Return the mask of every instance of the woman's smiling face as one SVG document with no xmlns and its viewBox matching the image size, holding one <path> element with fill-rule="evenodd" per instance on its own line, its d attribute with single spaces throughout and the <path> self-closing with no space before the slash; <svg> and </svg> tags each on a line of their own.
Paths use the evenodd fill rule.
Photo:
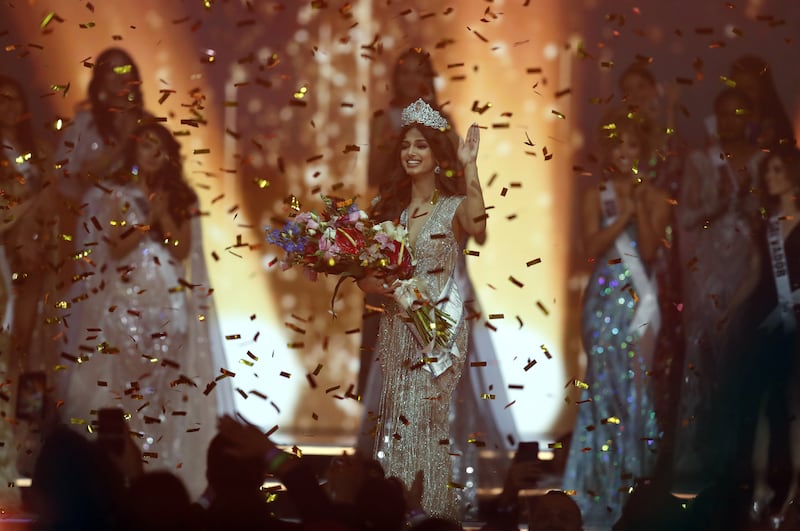
<svg viewBox="0 0 800 531">
<path fill-rule="evenodd" d="M 415 127 L 407 131 L 400 145 L 400 155 L 402 167 L 408 176 L 414 177 L 433 173 L 436 163 L 431 147 L 428 141 L 419 130 Z"/>
</svg>

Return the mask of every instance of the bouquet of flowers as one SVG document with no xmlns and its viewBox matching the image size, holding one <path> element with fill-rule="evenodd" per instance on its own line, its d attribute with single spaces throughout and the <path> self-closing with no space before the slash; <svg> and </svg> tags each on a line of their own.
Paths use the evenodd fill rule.
<svg viewBox="0 0 800 531">
<path fill-rule="evenodd" d="M 438 307 L 429 295 L 427 286 L 413 277 L 414 261 L 407 243 L 406 228 L 389 221 L 374 223 L 364 211 L 359 208 L 354 198 L 342 199 L 321 195 L 325 208 L 322 212 L 306 211 L 301 212 L 299 206 L 293 209 L 295 214 L 280 228 L 266 227 L 266 241 L 284 249 L 285 255 L 279 261 L 283 270 L 299 265 L 312 281 L 321 273 L 341 276 L 337 288 L 346 277 L 361 278 L 370 274 L 384 275 L 397 278 L 394 284 L 394 297 L 406 312 L 420 343 L 445 348 L 451 343 L 453 319 Z"/>
<path fill-rule="evenodd" d="M 407 234 L 404 227 L 388 222 L 373 224 L 366 213 L 358 207 L 354 199 L 340 199 L 322 195 L 326 208 L 320 214 L 313 211 L 298 212 L 280 228 L 267 229 L 267 241 L 284 249 L 287 254 L 279 261 L 283 270 L 299 264 L 311 280 L 316 280 L 318 273 L 352 276 L 359 279 L 373 271 L 380 271 L 402 278 L 409 278 L 413 271 L 413 261 L 409 250 L 406 246 Z"/>
</svg>

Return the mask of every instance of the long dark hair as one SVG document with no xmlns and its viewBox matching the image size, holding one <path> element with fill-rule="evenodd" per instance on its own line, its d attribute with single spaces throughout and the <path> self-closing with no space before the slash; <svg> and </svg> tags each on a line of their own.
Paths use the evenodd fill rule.
<svg viewBox="0 0 800 531">
<path fill-rule="evenodd" d="M 16 146 L 22 153 L 31 153 L 33 157 L 37 157 L 37 153 L 32 124 L 32 118 L 27 97 L 23 87 L 17 79 L 0 74 L 0 86 L 8 86 L 13 88 L 17 93 L 22 105 L 22 116 L 15 126 L 15 133 L 17 141 L 20 145 Z"/>
<path fill-rule="evenodd" d="M 800 207 L 800 152 L 794 148 L 785 148 L 771 151 L 759 161 L 758 170 L 758 187 L 762 200 L 762 206 L 766 215 L 772 215 L 778 211 L 780 203 L 780 198 L 768 194 L 765 179 L 766 173 L 770 162 L 774 159 L 780 159 L 783 163 L 789 179 L 795 190 L 795 204 Z"/>
<path fill-rule="evenodd" d="M 779 144 L 787 144 L 794 147 L 795 139 L 792 124 L 778 93 L 769 64 L 765 59 L 754 55 L 743 55 L 736 59 L 730 66 L 730 75 L 733 79 L 739 74 L 749 75 L 757 78 L 759 95 L 758 101 L 752 102 L 762 121 L 771 121 L 775 136 L 772 147 Z"/>
<path fill-rule="evenodd" d="M 197 197 L 194 191 L 184 178 L 182 167 L 182 159 L 180 153 L 180 145 L 169 130 L 159 123 L 151 122 L 138 127 L 135 131 L 132 139 L 128 142 L 126 152 L 126 167 L 130 169 L 137 165 L 137 150 L 138 142 L 144 141 L 148 134 L 156 135 L 161 144 L 161 148 L 166 155 L 167 161 L 155 174 L 146 177 L 147 189 L 161 191 L 167 194 L 170 214 L 175 223 L 179 225 L 196 214 Z"/>
<path fill-rule="evenodd" d="M 383 181 L 380 188 L 380 200 L 373 208 L 371 214 L 374 219 L 381 220 L 396 220 L 411 201 L 411 179 L 405 172 L 400 161 L 401 145 L 408 131 L 415 128 L 421 133 L 428 143 L 433 155 L 441 170 L 435 177 L 435 186 L 441 196 L 465 195 L 466 189 L 463 166 L 459 160 L 451 135 L 454 134 L 451 129 L 440 130 L 421 124 L 413 123 L 403 127 L 392 152 L 393 161 L 391 173 Z"/>
<path fill-rule="evenodd" d="M 105 75 L 114 70 L 110 60 L 116 56 L 122 57 L 127 65 L 131 67 L 131 72 L 135 80 L 127 87 L 130 106 L 121 110 L 134 111 L 143 109 L 143 99 L 141 89 L 141 78 L 138 67 L 128 52 L 120 48 L 107 48 L 97 57 L 88 89 L 89 100 L 91 105 L 91 111 L 98 130 L 105 139 L 111 139 L 116 137 L 117 133 L 113 120 L 113 111 L 110 106 L 102 100 L 101 96 Z"/>
</svg>

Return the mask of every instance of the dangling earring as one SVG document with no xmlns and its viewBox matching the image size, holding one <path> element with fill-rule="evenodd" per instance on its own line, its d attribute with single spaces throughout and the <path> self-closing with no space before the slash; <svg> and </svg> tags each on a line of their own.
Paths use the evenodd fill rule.
<svg viewBox="0 0 800 531">
<path fill-rule="evenodd" d="M 441 172 L 441 168 L 439 164 L 438 165 L 438 161 L 437 163 L 433 171 L 434 171 L 434 174 L 439 175 Z"/>
</svg>

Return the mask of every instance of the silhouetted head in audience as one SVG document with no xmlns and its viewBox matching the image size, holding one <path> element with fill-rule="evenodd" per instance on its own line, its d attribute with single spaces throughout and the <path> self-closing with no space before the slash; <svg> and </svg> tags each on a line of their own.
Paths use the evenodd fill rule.
<svg viewBox="0 0 800 531">
<path fill-rule="evenodd" d="M 384 472 L 380 462 L 373 458 L 367 458 L 358 453 L 350 455 L 345 454 L 333 457 L 325 474 L 327 480 L 325 487 L 329 497 L 335 502 L 349 504 L 354 503 L 364 482 L 370 479 L 384 479 Z"/>
<path fill-rule="evenodd" d="M 443 518 L 437 517 L 430 517 L 411 527 L 412 531 L 463 531 L 462 526 L 457 522 Z"/>
<path fill-rule="evenodd" d="M 747 517 L 747 504 L 752 501 L 745 489 L 741 489 L 735 482 L 729 481 L 725 482 L 719 481 L 700 491 L 688 505 L 684 529 L 688 531 L 728 531 L 740 528 Z"/>
<path fill-rule="evenodd" d="M 532 498 L 528 501 L 528 531 L 582 531 L 582 515 L 576 502 L 568 495 L 562 491 L 552 490 L 543 495 Z"/>
<path fill-rule="evenodd" d="M 84 437 L 66 427 L 61 426 L 54 429 L 44 441 L 32 476 L 32 501 L 37 517 L 36 528 L 47 530 L 63 529 L 100 530 L 116 529 L 120 523 L 120 504 L 124 489 L 123 477 L 104 453 Z"/>
<path fill-rule="evenodd" d="M 245 492 L 257 492 L 263 483 L 266 474 L 266 470 L 263 460 L 259 457 L 244 457 L 234 456 L 230 451 L 236 446 L 226 438 L 218 434 L 212 440 L 207 451 L 207 468 L 206 475 L 209 484 L 216 496 Z"/>
<path fill-rule="evenodd" d="M 666 486 L 661 483 L 654 483 L 642 481 L 635 486 L 630 497 L 623 508 L 621 517 L 613 526 L 612 531 L 672 531 L 684 529 L 686 513 L 681 501 L 672 494 Z"/>
<path fill-rule="evenodd" d="M 368 477 L 363 482 L 356 497 L 355 504 L 357 512 L 361 517 L 364 529 L 369 530 L 393 531 L 403 529 L 406 508 L 403 485 L 400 480 L 394 477 L 387 478 L 375 477 Z"/>
<path fill-rule="evenodd" d="M 191 502 L 188 492 L 180 479 L 169 471 L 153 471 L 145 474 L 136 479 L 130 486 L 128 490 L 128 504 L 130 521 L 134 529 L 161 530 L 172 530 L 191 527 L 193 523 L 190 518 L 191 510 Z"/>
</svg>

